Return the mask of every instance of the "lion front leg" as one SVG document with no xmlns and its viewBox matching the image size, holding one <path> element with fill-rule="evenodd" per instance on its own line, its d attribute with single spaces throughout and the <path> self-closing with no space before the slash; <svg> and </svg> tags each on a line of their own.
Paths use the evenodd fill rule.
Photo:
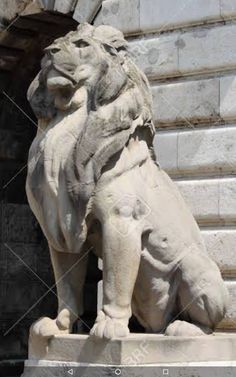
<svg viewBox="0 0 236 377">
<path fill-rule="evenodd" d="M 37 336 L 35 337 L 49 338 L 55 335 L 70 333 L 74 322 L 83 311 L 83 290 L 87 267 L 87 262 L 88 256 L 86 253 L 80 254 L 74 254 L 66 252 L 60 252 L 51 247 L 50 248 L 50 252 L 55 278 L 55 284 L 57 289 L 58 305 L 58 312 L 57 317 L 53 319 L 46 317 L 42 317 L 31 326 L 30 332 L 32 337 Z"/>
<path fill-rule="evenodd" d="M 103 307 L 98 315 L 94 326 L 91 331 L 91 334 L 101 338 L 111 339 L 119 337 L 126 337 L 129 333 L 128 322 L 131 315 L 131 300 L 139 268 L 141 252 L 141 234 L 138 229 L 132 216 L 127 218 L 120 216 L 116 217 L 110 217 L 103 225 L 103 288 L 104 292 L 103 303 Z"/>
</svg>

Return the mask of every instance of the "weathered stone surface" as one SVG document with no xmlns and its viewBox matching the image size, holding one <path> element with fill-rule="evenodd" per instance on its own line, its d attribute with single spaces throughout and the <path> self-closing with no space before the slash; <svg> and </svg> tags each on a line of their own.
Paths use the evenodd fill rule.
<svg viewBox="0 0 236 377">
<path fill-rule="evenodd" d="M 39 0 L 39 1 L 44 9 L 47 10 L 54 10 L 54 8 L 55 0 Z"/>
<path fill-rule="evenodd" d="M 2 0 L 0 4 L 0 19 L 3 19 L 7 21 L 10 21 L 15 18 L 18 14 L 22 13 L 25 8 L 31 3 L 31 0 L 19 0 L 21 1 L 15 0 Z"/>
<path fill-rule="evenodd" d="M 194 122 L 219 119 L 219 78 L 213 79 L 182 82 L 178 83 L 164 84 L 158 86 L 154 86 L 152 89 L 154 105 L 154 119 L 159 124 L 181 123 L 191 127 Z"/>
<path fill-rule="evenodd" d="M 97 255 L 103 258 L 103 304 L 90 334 L 97 338 L 113 339 L 127 337 L 129 333 L 128 323 L 132 312 L 147 331 L 160 332 L 164 327 L 166 336 L 196 336 L 210 333 L 225 315 L 228 294 L 217 265 L 210 260 L 203 247 L 198 226 L 178 190 L 168 177 L 153 161 L 152 146 L 154 131 L 151 95 L 146 78 L 128 56 L 126 43 L 121 32 L 108 26 L 94 27 L 85 23 L 68 35 L 55 41 L 46 51 L 41 70 L 29 88 L 28 97 L 39 123 L 40 128 L 47 131 L 37 133 L 29 153 L 28 174 L 26 187 L 29 202 L 48 241 L 56 278 L 59 305 L 56 319 L 41 318 L 31 327 L 30 338 L 36 350 L 55 335 L 69 334 L 74 321 L 82 311 L 83 285 L 86 271 L 87 241 L 94 247 Z M 179 109 L 183 106 L 184 116 L 207 117 L 216 105 L 214 95 L 218 82 L 214 79 L 195 83 L 195 98 L 190 83 L 181 83 L 179 92 L 175 92 L 175 106 Z M 192 192 L 194 215 L 200 220 L 218 217 L 218 192 L 214 182 L 197 190 L 193 182 L 179 182 L 179 187 L 187 196 Z M 162 89 L 167 86 L 154 87 L 156 116 L 165 117 L 157 102 L 163 97 Z M 183 309 L 188 315 L 175 321 L 175 311 Z M 198 202 L 207 207 L 204 213 L 198 206 Z M 201 103 L 199 111 L 194 102 L 196 98 Z M 65 346 L 66 352 L 71 353 L 69 347 Z M 179 97 L 184 90 L 185 98 Z M 88 220 L 99 219 L 90 224 Z M 72 276 L 66 273 L 73 269 Z M 118 161 L 112 163 L 115 155 Z M 214 200 L 208 202 L 211 194 Z M 148 229 L 147 237 L 142 237 Z M 59 110 L 61 117 L 56 117 Z"/>
<path fill-rule="evenodd" d="M 236 5 L 235 0 L 220 0 L 221 12 L 221 16 L 226 19 L 233 18 L 236 16 Z"/>
<path fill-rule="evenodd" d="M 56 11 L 63 13 L 68 13 L 73 11 L 75 7 L 76 3 L 76 0 L 55 0 L 54 9 Z"/>
<path fill-rule="evenodd" d="M 130 0 L 129 2 L 114 0 L 104 0 L 102 6 L 102 10 L 95 21 L 96 25 L 101 24 L 107 24 L 119 28 L 126 33 L 135 33 L 138 31 L 148 32 L 152 31 L 169 30 L 184 25 L 203 23 L 206 21 L 214 19 L 218 20 L 221 18 L 219 0 L 212 0 L 206 1 L 202 0 L 194 1 L 190 1 L 180 0 L 177 2 L 173 0 L 156 0 L 154 4 L 152 0 Z M 133 11 L 132 21 L 131 19 L 132 9 Z M 115 10 L 119 8 L 119 12 Z"/>
<path fill-rule="evenodd" d="M 224 25 L 224 26 L 209 28 L 205 28 L 188 33 L 183 33 L 180 37 L 178 42 L 179 48 L 179 69 L 181 73 L 190 72 L 204 72 L 216 70 L 223 70 L 235 68 L 236 64 L 236 50 L 235 41 L 236 25 Z"/>
<path fill-rule="evenodd" d="M 140 30 L 140 0 L 134 0 L 130 1 L 122 0 L 105 0 L 102 4 L 102 8 L 95 20 L 95 25 L 99 25 L 103 24 L 106 25 L 110 25 L 117 28 L 121 30 L 125 33 L 134 33 Z"/>
<path fill-rule="evenodd" d="M 220 19 L 220 8 L 218 0 L 211 0 L 207 1 L 201 0 L 193 1 L 177 0 L 179 1 L 171 0 L 155 0 L 155 6 L 152 0 L 140 0 L 140 29 L 144 31 L 160 30 L 166 30 L 183 25 L 201 23 L 213 19 Z"/>
<path fill-rule="evenodd" d="M 45 353 L 44 360 L 51 361 L 59 360 L 62 361 L 107 365 L 141 365 L 156 364 L 160 363 L 167 364 L 182 362 L 227 361 L 235 360 L 236 356 L 236 334 L 219 333 L 214 336 L 205 336 L 193 338 L 170 337 L 166 337 L 162 335 L 146 334 L 132 334 L 125 339 L 119 339 L 108 342 L 100 341 L 81 335 L 59 336 L 55 336 L 51 341 L 48 349 Z M 31 357 L 35 355 L 30 352 Z M 139 352 L 139 357 L 136 356 Z"/>
<path fill-rule="evenodd" d="M 178 139 L 179 133 L 175 131 L 173 132 L 168 131 L 164 131 L 162 132 L 158 131 L 154 139 L 154 146 L 156 155 L 161 167 L 167 171 L 172 174 L 178 172 L 178 153 L 179 155 L 178 146 Z"/>
<path fill-rule="evenodd" d="M 102 0 L 89 0 L 91 1 L 83 0 L 78 0 L 75 9 L 73 16 L 74 19 L 80 23 L 83 22 L 91 22 L 99 9 L 102 3 Z"/>
<path fill-rule="evenodd" d="M 201 233 L 203 237 L 209 255 L 218 265 L 223 274 L 227 276 L 235 275 L 236 269 L 236 255 L 235 251 L 236 237 L 236 232 L 235 228 L 231 229 L 226 227 L 219 229 L 202 229 Z"/>
<path fill-rule="evenodd" d="M 176 181 L 181 192 L 194 215 L 197 220 L 201 223 L 221 222 L 236 223 L 236 178 L 223 178 L 221 179 L 212 179 L 196 180 Z"/>
<path fill-rule="evenodd" d="M 236 76 L 227 76 L 229 77 L 225 77 L 221 78 L 220 83 L 220 114 L 223 119 L 235 119 L 236 117 L 236 105 L 235 101 L 236 89 Z"/>
<path fill-rule="evenodd" d="M 140 36 L 139 38 L 131 40 L 130 47 L 134 54 L 135 61 L 138 65 L 147 75 L 150 79 L 185 75 L 190 74 L 212 72 L 219 70 L 233 69 L 236 65 L 236 50 L 234 38 L 236 31 L 236 25 L 223 25 L 215 27 L 198 29 L 190 32 L 176 32 L 169 35 L 153 35 L 149 38 Z"/>
<path fill-rule="evenodd" d="M 227 218 L 228 221 L 236 222 L 236 182 L 235 178 L 230 178 L 228 179 L 223 181 L 219 186 L 219 214 L 221 218 Z"/>
<path fill-rule="evenodd" d="M 219 213 L 219 199 L 218 188 L 219 180 L 187 180 L 185 181 L 177 181 L 178 186 L 183 196 L 190 208 L 195 217 L 200 223 L 207 222 L 212 222 L 220 220 Z"/>
<path fill-rule="evenodd" d="M 134 40 L 130 42 L 130 49 L 134 57 L 135 62 L 145 73 L 149 78 L 156 78 L 164 76 L 167 77 L 179 74 L 178 67 L 178 49 L 177 45 L 179 36 L 178 32 L 168 36 L 160 36 L 155 38 L 147 39 L 143 37 Z"/>
<path fill-rule="evenodd" d="M 197 174 L 228 173 L 234 173 L 236 168 L 236 127 L 234 125 L 182 131 L 175 131 L 163 132 L 157 131 L 154 144 L 157 155 L 161 166 L 173 175 L 181 175 L 188 174 L 192 175 Z"/>
<path fill-rule="evenodd" d="M 236 326 L 236 284 L 235 280 L 231 280 L 233 281 L 227 281 L 226 283 L 228 291 L 229 291 L 230 297 L 227 313 L 224 320 L 219 324 L 219 328 L 235 328 Z"/>
</svg>

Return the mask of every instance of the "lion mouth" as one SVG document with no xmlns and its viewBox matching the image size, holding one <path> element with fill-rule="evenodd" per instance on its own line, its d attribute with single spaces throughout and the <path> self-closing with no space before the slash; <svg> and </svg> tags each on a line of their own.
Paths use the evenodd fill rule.
<svg viewBox="0 0 236 377">
<path fill-rule="evenodd" d="M 60 89 L 66 89 L 73 88 L 73 83 L 72 85 L 71 81 L 66 78 L 58 76 L 56 77 L 51 77 L 47 79 L 47 86 L 50 91 L 54 91 Z"/>
<path fill-rule="evenodd" d="M 60 89 L 73 89 L 73 83 L 70 78 L 66 77 L 65 77 L 64 73 L 62 76 L 57 70 L 53 69 L 51 69 L 48 74 L 47 79 L 47 86 L 50 91 L 54 91 Z"/>
</svg>

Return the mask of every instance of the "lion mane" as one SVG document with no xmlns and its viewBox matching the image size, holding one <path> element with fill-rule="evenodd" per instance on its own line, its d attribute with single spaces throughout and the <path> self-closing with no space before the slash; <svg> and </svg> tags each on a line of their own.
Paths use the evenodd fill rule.
<svg viewBox="0 0 236 377">
<path fill-rule="evenodd" d="M 82 130 L 78 135 L 76 142 L 68 152 L 66 174 L 67 186 L 70 197 L 79 205 L 81 228 L 80 235 L 81 243 L 85 241 L 87 233 L 86 218 L 92 207 L 92 199 L 98 181 L 106 167 L 109 160 L 119 155 L 127 144 L 132 135 L 145 140 L 155 160 L 153 149 L 154 126 L 152 122 L 152 102 L 149 85 L 145 76 L 131 60 L 128 46 L 121 32 L 109 26 L 101 26 L 95 27 L 88 24 L 81 24 L 78 29 L 55 41 L 45 49 L 45 56 L 42 61 L 42 69 L 31 85 L 28 92 L 28 98 L 40 124 L 50 124 L 56 117 L 58 113 L 66 115 L 70 113 L 75 113 L 81 105 L 75 100 L 77 92 L 84 88 L 87 94 L 86 101 L 87 115 Z M 53 91 L 49 85 L 56 77 L 58 79 Z M 47 157 L 48 160 L 59 157 L 51 155 Z M 55 93 L 60 93 L 59 100 L 55 98 Z M 53 68 L 54 76 L 50 73 Z M 47 133 L 47 126 L 44 131 Z M 142 132 L 138 131 L 142 128 Z"/>
</svg>

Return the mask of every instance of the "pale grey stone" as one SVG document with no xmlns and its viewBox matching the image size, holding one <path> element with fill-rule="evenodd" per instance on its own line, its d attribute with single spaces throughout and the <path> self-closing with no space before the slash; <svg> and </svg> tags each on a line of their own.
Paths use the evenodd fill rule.
<svg viewBox="0 0 236 377">
<path fill-rule="evenodd" d="M 227 19 L 230 18 L 234 18 L 236 14 L 236 4 L 235 0 L 220 0 L 221 11 L 221 15 L 222 17 Z"/>
<path fill-rule="evenodd" d="M 45 10 L 54 10 L 54 8 L 55 0 L 39 0 L 39 4 L 40 2 L 41 4 Z"/>
<path fill-rule="evenodd" d="M 230 299 L 226 315 L 224 319 L 220 322 L 219 327 L 219 328 L 226 329 L 235 329 L 236 321 L 236 284 L 235 280 L 232 279 L 227 281 L 226 284 L 230 297 Z"/>
<path fill-rule="evenodd" d="M 68 13 L 73 11 L 77 2 L 77 0 L 55 0 L 54 9 L 56 11 L 63 13 Z"/>
<path fill-rule="evenodd" d="M 132 366 L 156 364 L 163 363 L 162 364 L 200 362 L 221 362 L 219 361 L 229 362 L 236 359 L 236 334 L 219 333 L 213 336 L 205 336 L 193 338 L 169 337 L 153 334 L 131 334 L 125 339 L 118 339 L 108 342 L 94 339 L 85 335 L 55 336 L 51 341 L 47 350 L 45 348 L 45 357 L 43 363 L 39 361 L 37 365 L 52 365 L 55 360 L 67 362 L 81 363 L 107 365 L 123 365 Z"/>
<path fill-rule="evenodd" d="M 179 73 L 178 68 L 178 49 L 176 45 L 178 39 L 178 35 L 176 32 L 174 35 L 166 36 L 161 36 L 154 38 L 149 39 L 141 38 L 131 41 L 130 46 L 130 50 L 133 55 L 135 63 L 140 67 L 149 78 L 158 78 L 163 76 L 166 77 L 177 75 Z"/>
<path fill-rule="evenodd" d="M 225 77 L 221 77 L 220 80 L 220 114 L 223 119 L 235 119 L 236 113 L 236 104 L 235 100 L 236 90 L 236 76 L 227 76 Z"/>
<path fill-rule="evenodd" d="M 176 174 L 178 171 L 178 132 L 172 132 L 168 131 L 166 132 L 157 132 L 155 137 L 154 140 L 154 147 L 157 157 L 158 160 L 160 164 L 161 168 L 165 169 L 170 174 Z"/>
<path fill-rule="evenodd" d="M 183 33 L 180 37 L 183 42 L 184 46 L 183 48 L 179 48 L 179 69 L 181 73 L 190 72 L 204 72 L 223 69 L 235 68 L 236 54 L 235 37 L 236 29 L 236 25 L 227 25 L 222 27 L 203 28 L 189 33 Z"/>
<path fill-rule="evenodd" d="M 210 128 L 206 128 L 191 130 L 187 130 L 183 131 L 178 129 L 174 131 L 158 132 L 156 134 L 154 145 L 161 167 L 173 175 L 183 175 L 189 173 L 192 175 L 203 174 L 205 175 L 214 173 L 234 173 L 236 168 L 236 127 L 233 125 L 227 125 Z"/>
<path fill-rule="evenodd" d="M 202 23 L 205 21 L 213 19 L 220 19 L 220 9 L 219 0 L 198 0 L 194 1 L 188 0 L 154 0 L 140 0 L 140 27 L 142 31 L 167 30 L 183 25 L 195 24 L 199 22 Z"/>
<path fill-rule="evenodd" d="M 121 30 L 127 34 L 132 34 L 140 30 L 140 0 L 134 0 L 130 1 L 122 0 L 105 0 L 102 4 L 102 8 L 98 15 L 98 16 L 95 20 L 95 25 L 97 26 L 102 24 L 106 25 L 110 25 L 117 28 Z"/>
<path fill-rule="evenodd" d="M 184 82 L 158 85 L 152 87 L 152 90 L 154 102 L 154 119 L 159 124 L 181 123 L 189 127 L 193 127 L 195 121 L 196 122 L 207 120 L 215 120 L 219 119 L 219 81 L 218 77 L 213 79 L 190 81 Z"/>
<path fill-rule="evenodd" d="M 197 220 L 201 223 L 206 223 L 215 221 L 219 220 L 219 196 L 218 189 L 219 181 L 212 179 L 208 179 L 204 180 L 195 180 L 177 181 L 178 187 L 192 212 Z"/>
<path fill-rule="evenodd" d="M 85 21 L 90 22 L 92 21 L 102 3 L 102 0 L 89 0 L 91 1 L 85 0 L 78 0 L 75 9 L 73 16 L 74 19 L 80 23 Z"/>
<path fill-rule="evenodd" d="M 71 330 L 74 320 L 83 312 L 82 299 L 88 251 L 91 244 L 94 248 L 96 255 L 103 259 L 103 303 L 91 332 L 89 342 L 127 338 L 129 334 L 128 322 L 132 312 L 147 331 L 176 336 L 195 336 L 209 334 L 224 317 L 227 308 L 228 294 L 217 265 L 208 257 L 199 228 L 177 187 L 158 165 L 153 152 L 154 125 L 152 119 L 152 100 L 147 78 L 131 60 L 122 33 L 109 26 L 94 27 L 84 23 L 77 30 L 57 40 L 46 49 L 40 72 L 30 86 L 28 97 L 39 123 L 39 129 L 30 149 L 28 162 L 27 193 L 30 205 L 48 241 L 56 279 L 59 305 L 57 319 L 41 318 L 30 329 L 31 355 L 38 355 L 44 358 L 45 345 L 56 345 L 54 335 L 67 335 Z M 175 121 L 184 116 L 194 119 L 209 116 L 209 112 L 218 110 L 215 100 L 219 95 L 218 79 L 196 82 L 165 85 L 153 89 L 157 101 L 165 91 L 166 99 L 175 100 Z M 164 116 L 163 109 L 157 103 L 154 108 L 156 119 L 171 120 Z M 121 343 L 115 341 L 106 344 L 116 346 L 110 360 L 115 358 Z M 69 345 L 64 347 L 65 358 L 71 357 L 73 351 Z M 182 311 L 181 320 L 174 320 L 176 311 Z M 202 190 L 202 195 L 207 203 L 206 189 Z M 153 52 L 150 56 L 150 61 L 154 62 L 156 56 Z M 213 184 L 214 200 L 218 198 Z M 69 343 L 73 337 L 66 337 Z M 199 195 L 197 189 L 194 196 Z"/>
<path fill-rule="evenodd" d="M 227 219 L 228 222 L 235 222 L 236 204 L 236 182 L 235 178 L 228 178 L 223 181 L 219 187 L 219 214 L 223 219 Z"/>
<path fill-rule="evenodd" d="M 196 219 L 201 223 L 212 223 L 216 222 L 221 223 L 235 223 L 236 203 L 236 178 L 218 178 L 216 179 L 212 179 L 177 181 L 178 186 L 183 196 L 188 204 Z"/>
<path fill-rule="evenodd" d="M 202 235 L 209 255 L 217 264 L 224 275 L 233 277 L 236 271 L 236 255 L 235 251 L 236 235 L 236 229 L 224 227 L 223 229 L 202 229 Z"/>
</svg>

